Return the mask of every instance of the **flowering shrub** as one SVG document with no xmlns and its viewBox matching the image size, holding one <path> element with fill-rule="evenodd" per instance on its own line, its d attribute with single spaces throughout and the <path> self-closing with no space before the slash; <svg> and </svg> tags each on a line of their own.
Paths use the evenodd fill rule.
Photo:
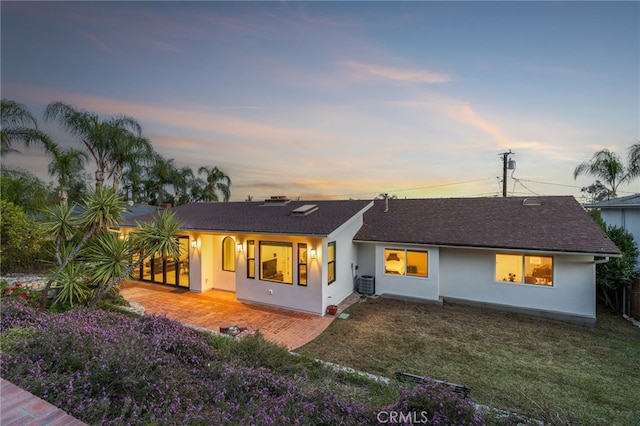
<svg viewBox="0 0 640 426">
<path fill-rule="evenodd" d="M 480 419 L 469 402 L 462 401 L 452 394 L 427 384 L 406 391 L 396 403 L 382 408 L 369 406 L 343 393 L 283 374 L 278 374 L 256 362 L 250 365 L 227 358 L 210 343 L 208 337 L 167 318 L 154 316 L 132 318 L 116 313 L 81 308 L 58 314 L 37 310 L 13 300 L 3 301 L 1 323 L 2 355 L 0 359 L 0 375 L 90 424 L 114 425 L 119 424 L 145 425 L 149 424 L 284 425 L 357 425 L 378 424 L 377 416 L 381 410 L 429 410 L 441 424 L 480 424 Z"/>
<path fill-rule="evenodd" d="M 15 283 L 11 285 L 5 280 L 0 280 L 0 299 L 5 298 L 16 298 L 22 301 L 28 305 L 35 308 L 42 309 L 44 308 L 46 300 L 45 295 L 21 283 Z"/>
<path fill-rule="evenodd" d="M 399 420 L 397 424 L 427 423 L 433 425 L 451 425 L 455 424 L 474 425 L 485 425 L 482 414 L 477 411 L 471 399 L 464 399 L 454 393 L 452 386 L 424 378 L 419 384 L 412 389 L 408 388 L 404 390 L 398 401 L 380 410 L 378 416 L 378 421 L 384 421 L 394 416 Z"/>
</svg>

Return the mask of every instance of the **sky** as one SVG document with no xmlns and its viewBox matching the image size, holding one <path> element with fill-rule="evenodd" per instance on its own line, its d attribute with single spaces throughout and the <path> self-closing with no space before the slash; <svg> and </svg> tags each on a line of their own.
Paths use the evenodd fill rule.
<svg viewBox="0 0 640 426">
<path fill-rule="evenodd" d="M 640 2 L 100 2 L 15 2 L 2 0 L 1 5 L 1 96 L 24 104 L 59 145 L 80 147 L 80 142 L 41 115 L 49 102 L 61 101 L 106 117 L 122 114 L 137 118 L 157 152 L 183 167 L 217 166 L 231 178 L 231 201 L 260 200 L 278 194 L 294 199 L 372 199 L 384 192 L 402 198 L 501 196 L 502 152 L 513 151 L 516 168 L 507 175 L 508 195 L 572 195 L 581 200 L 581 188 L 595 181 L 590 177 L 573 178 L 574 168 L 604 147 L 626 157 L 629 146 L 640 141 Z M 23 167 L 49 182 L 42 150 L 18 147 L 23 153 L 3 157 L 3 166 Z M 619 196 L 640 191 L 640 179 L 619 189 Z"/>
</svg>

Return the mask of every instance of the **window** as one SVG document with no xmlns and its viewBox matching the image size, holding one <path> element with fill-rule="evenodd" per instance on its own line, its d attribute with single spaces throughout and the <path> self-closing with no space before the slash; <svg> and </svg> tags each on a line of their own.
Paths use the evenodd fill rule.
<svg viewBox="0 0 640 426">
<path fill-rule="evenodd" d="M 280 282 L 287 284 L 293 284 L 293 270 L 292 259 L 293 247 L 292 243 L 280 242 L 260 242 L 260 280 Z"/>
<path fill-rule="evenodd" d="M 328 245 L 328 251 L 327 255 L 328 263 L 328 283 L 330 284 L 336 280 L 336 243 L 331 241 Z"/>
<path fill-rule="evenodd" d="M 247 278 L 255 279 L 255 240 L 247 240 Z"/>
<path fill-rule="evenodd" d="M 418 277 L 424 278 L 428 278 L 428 252 L 424 251 L 420 251 L 400 249 L 385 249 L 384 256 L 385 273 L 395 275 Z"/>
<path fill-rule="evenodd" d="M 222 250 L 222 270 L 227 271 L 235 272 L 235 243 L 232 237 L 226 237 L 223 239 Z"/>
<path fill-rule="evenodd" d="M 496 254 L 496 281 L 533 284 L 551 286 L 553 285 L 553 258 L 546 256 L 534 256 L 514 254 Z"/>
<path fill-rule="evenodd" d="M 298 285 L 305 286 L 307 285 L 307 245 L 303 243 L 299 243 L 298 246 Z"/>
</svg>

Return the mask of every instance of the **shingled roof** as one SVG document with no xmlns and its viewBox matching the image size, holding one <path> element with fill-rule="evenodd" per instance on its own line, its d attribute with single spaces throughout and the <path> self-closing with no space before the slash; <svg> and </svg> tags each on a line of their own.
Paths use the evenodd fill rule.
<svg viewBox="0 0 640 426">
<path fill-rule="evenodd" d="M 621 255 L 619 250 L 572 196 L 546 196 L 526 199 L 519 197 L 488 198 L 412 199 L 388 199 L 388 211 L 385 213 L 385 200 L 376 200 L 374 206 L 365 213 L 364 224 L 353 241 L 393 242 L 465 247 L 581 253 L 600 255 Z"/>
<path fill-rule="evenodd" d="M 341 200 L 339 201 L 294 201 L 278 203 L 248 202 L 218 202 L 192 203 L 176 207 L 172 210 L 183 223 L 184 230 L 249 233 L 327 236 L 371 204 L 369 200 Z M 154 215 L 143 215 L 125 221 L 122 226 L 136 226 L 136 221 L 143 222 L 151 220 Z M 317 209 L 302 208 L 302 214 L 291 213 L 295 210 L 308 205 L 315 205 Z"/>
</svg>

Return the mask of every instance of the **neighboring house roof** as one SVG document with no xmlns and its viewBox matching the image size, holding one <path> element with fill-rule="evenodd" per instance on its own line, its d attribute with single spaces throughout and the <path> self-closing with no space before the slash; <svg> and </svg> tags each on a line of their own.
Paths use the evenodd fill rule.
<svg viewBox="0 0 640 426">
<path fill-rule="evenodd" d="M 151 213 L 155 213 L 157 211 L 161 209 L 156 206 L 145 204 L 134 204 L 132 205 L 128 205 L 126 210 L 123 214 L 123 217 L 126 219 Z"/>
<path fill-rule="evenodd" d="M 374 206 L 365 213 L 363 226 L 353 239 L 357 241 L 422 244 L 446 246 L 581 253 L 600 255 L 620 255 L 620 251 L 573 197 L 566 196 L 530 198 L 512 197 L 490 198 L 412 199 L 388 199 L 388 211 L 385 213 L 385 200 L 376 200 Z M 536 199 L 540 205 L 524 205 L 535 204 Z"/>
<path fill-rule="evenodd" d="M 627 208 L 640 209 L 640 193 L 633 195 L 611 199 L 585 205 L 585 207 L 592 208 L 602 209 L 615 208 Z"/>
<path fill-rule="evenodd" d="M 327 236 L 351 219 L 372 203 L 370 200 L 343 200 L 339 201 L 294 201 L 271 204 L 260 202 L 211 202 L 187 204 L 171 209 L 183 223 L 184 230 L 250 233 Z M 154 216 L 150 214 L 132 218 L 123 222 L 122 226 L 136 226 L 136 221 L 142 222 L 151 220 Z M 301 208 L 308 205 L 315 205 L 317 209 L 301 210 L 302 214 L 292 214 L 293 210 Z"/>
</svg>

